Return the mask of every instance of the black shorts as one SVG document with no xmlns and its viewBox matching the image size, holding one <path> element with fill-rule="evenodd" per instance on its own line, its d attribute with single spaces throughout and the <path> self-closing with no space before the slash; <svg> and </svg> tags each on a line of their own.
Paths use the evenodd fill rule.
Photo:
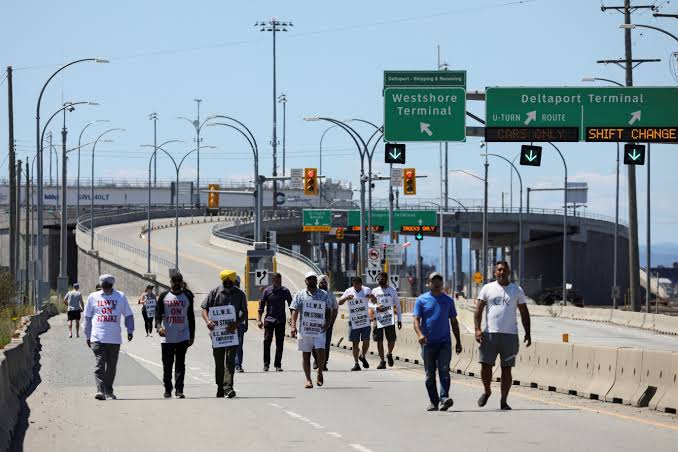
<svg viewBox="0 0 678 452">
<path fill-rule="evenodd" d="M 71 311 L 67 311 L 67 317 L 68 321 L 76 320 L 80 320 L 81 318 L 81 310 L 69 310 Z"/>
<path fill-rule="evenodd" d="M 378 342 L 383 342 L 384 336 L 385 334 L 387 342 L 395 342 L 397 337 L 396 330 L 396 325 L 391 325 L 383 328 L 379 328 L 375 325 L 373 329 L 372 336 L 373 341 Z"/>
</svg>

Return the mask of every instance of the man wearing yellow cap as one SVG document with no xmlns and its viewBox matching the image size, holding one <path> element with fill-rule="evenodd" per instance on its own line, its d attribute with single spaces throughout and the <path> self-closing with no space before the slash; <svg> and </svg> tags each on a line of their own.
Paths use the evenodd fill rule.
<svg viewBox="0 0 678 452">
<path fill-rule="evenodd" d="M 237 335 L 238 325 L 248 320 L 247 301 L 245 293 L 235 286 L 237 276 L 235 272 L 227 269 L 220 272 L 221 285 L 211 290 L 202 302 L 202 317 L 210 331 L 214 330 L 217 324 L 210 316 L 210 309 L 218 307 L 224 307 L 233 316 L 228 320 L 226 329 L 228 333 L 235 333 L 235 344 L 223 346 L 216 346 L 213 339 L 213 355 L 215 362 L 215 380 L 218 388 L 216 397 L 221 398 L 225 396 L 232 398 L 236 396 L 233 384 L 235 369 L 235 359 L 238 347 Z"/>
</svg>

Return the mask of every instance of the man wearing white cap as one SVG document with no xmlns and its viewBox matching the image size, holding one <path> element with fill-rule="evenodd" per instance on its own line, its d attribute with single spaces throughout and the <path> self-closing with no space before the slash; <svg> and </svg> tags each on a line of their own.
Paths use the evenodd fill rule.
<svg viewBox="0 0 678 452">
<path fill-rule="evenodd" d="M 111 274 L 103 274 L 99 279 L 101 290 L 91 293 L 88 298 L 84 310 L 85 320 L 84 329 L 88 347 L 92 349 L 96 359 L 94 375 L 98 391 L 94 397 L 98 400 L 115 399 L 113 388 L 121 342 L 121 332 L 120 321 L 123 316 L 127 334 L 128 341 L 132 341 L 134 328 L 134 317 L 125 294 L 112 288 L 116 280 Z"/>
<path fill-rule="evenodd" d="M 298 350 L 302 352 L 302 365 L 306 379 L 305 388 L 313 388 L 313 383 L 311 377 L 311 365 L 310 360 L 312 349 L 316 349 L 318 362 L 325 363 L 325 336 L 328 324 L 331 318 L 331 311 L 330 302 L 327 292 L 317 287 L 318 276 L 314 271 L 305 272 L 306 288 L 299 291 L 294 297 L 290 307 L 292 315 L 291 322 L 291 334 L 293 338 L 297 337 L 297 323 L 299 323 Z M 317 372 L 317 386 L 324 385 L 323 366 L 319 366 Z"/>
</svg>

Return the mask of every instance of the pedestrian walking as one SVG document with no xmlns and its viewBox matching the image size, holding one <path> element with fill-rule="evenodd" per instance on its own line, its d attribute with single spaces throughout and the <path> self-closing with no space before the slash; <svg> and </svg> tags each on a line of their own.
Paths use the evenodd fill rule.
<svg viewBox="0 0 678 452">
<path fill-rule="evenodd" d="M 193 293 L 184 289 L 184 283 L 182 273 L 174 273 L 170 278 L 171 290 L 160 294 L 155 312 L 155 327 L 161 339 L 161 343 L 163 370 L 164 397 L 170 399 L 173 387 L 172 380 L 172 371 L 174 366 L 174 383 L 175 395 L 177 399 L 184 399 L 185 356 L 188 348 L 193 345 L 195 334 L 195 319 L 193 307 Z"/>
<path fill-rule="evenodd" d="M 79 330 L 82 310 L 84 309 L 84 305 L 82 295 L 79 290 L 79 283 L 73 283 L 73 289 L 66 294 L 63 301 L 67 308 L 67 314 L 69 337 L 72 338 L 72 323 L 75 322 L 76 326 L 76 337 L 79 337 Z"/>
<path fill-rule="evenodd" d="M 265 288 L 260 299 L 257 317 L 257 327 L 264 330 L 263 353 L 263 370 L 268 372 L 271 360 L 271 346 L 274 336 L 276 346 L 275 355 L 273 364 L 276 371 L 282 371 L 282 362 L 286 321 L 286 312 L 292 301 L 292 296 L 290 292 L 286 287 L 282 286 L 282 278 L 280 273 L 272 273 L 272 285 Z M 264 318 L 262 322 L 262 315 Z"/>
<path fill-rule="evenodd" d="M 426 374 L 426 387 L 430 402 L 427 411 L 447 411 L 453 404 L 453 399 L 449 397 L 450 381 L 451 342 L 450 325 L 455 338 L 455 350 L 458 355 L 462 350 L 460 333 L 454 300 L 443 292 L 443 279 L 440 273 L 434 272 L 429 275 L 429 291 L 421 295 L 416 299 L 413 312 L 414 322 L 414 329 L 419 341 Z M 439 394 L 436 382 L 436 370 L 439 378 L 441 387 Z"/>
<path fill-rule="evenodd" d="M 144 326 L 146 334 L 146 337 L 152 336 L 153 326 L 157 301 L 156 297 L 153 291 L 154 289 L 154 285 L 147 285 L 144 292 L 140 297 L 137 304 L 142 304 L 142 308 L 141 312 L 144 320 Z"/>
<path fill-rule="evenodd" d="M 243 373 L 244 371 L 243 365 L 244 353 L 244 336 L 248 329 L 248 318 L 246 317 L 238 326 L 237 335 L 238 333 L 238 344 L 235 359 L 235 371 L 239 373 Z M 239 275 L 236 276 L 235 288 L 240 289 L 241 280 Z"/>
<path fill-rule="evenodd" d="M 398 330 L 402 329 L 402 315 L 399 298 L 396 289 L 388 285 L 388 273 L 383 271 L 378 274 L 377 279 L 379 286 L 371 291 L 369 297 L 372 302 L 372 310 L 374 315 L 372 335 L 373 342 L 376 342 L 380 361 L 376 369 L 386 369 L 386 357 L 389 367 L 394 366 L 394 361 L 392 353 L 397 339 L 396 326 Z M 384 347 L 384 336 L 386 336 L 388 351 L 385 358 Z"/>
<path fill-rule="evenodd" d="M 325 291 L 328 293 L 329 305 L 331 310 L 331 314 L 325 334 L 325 360 L 323 364 L 323 371 L 328 371 L 327 365 L 329 358 L 331 343 L 333 328 L 334 323 L 338 314 L 338 303 L 335 295 L 329 288 L 329 280 L 327 275 L 320 275 L 318 279 L 318 288 Z M 314 361 L 313 364 L 313 370 L 318 369 L 319 363 L 316 349 L 314 348 L 312 353 Z"/>
<path fill-rule="evenodd" d="M 218 389 L 215 397 L 222 398 L 226 396 L 231 399 L 237 395 L 234 389 L 235 359 L 238 343 L 237 326 L 248 318 L 247 302 L 245 294 L 235 286 L 236 278 L 236 272 L 227 269 L 220 272 L 221 285 L 211 290 L 201 304 L 202 312 L 202 317 L 210 331 L 210 335 L 212 340 L 213 356 L 215 363 L 215 381 Z"/>
<path fill-rule="evenodd" d="M 97 388 L 96 400 L 116 399 L 114 392 L 113 385 L 115 378 L 120 347 L 122 341 L 120 321 L 124 318 L 128 341 L 133 340 L 134 322 L 134 317 L 125 294 L 114 289 L 115 279 L 111 274 L 104 274 L 99 277 L 102 290 L 89 294 L 84 310 L 85 320 L 84 330 L 88 346 L 92 349 L 96 359 L 94 374 Z"/>
<path fill-rule="evenodd" d="M 366 358 L 369 348 L 370 335 L 371 331 L 369 312 L 369 302 L 370 288 L 362 285 L 362 279 L 359 275 L 352 279 L 352 287 L 347 288 L 339 300 L 337 305 L 342 305 L 348 301 L 349 317 L 349 339 L 352 343 L 352 350 L 355 363 L 351 371 L 361 371 L 359 360 L 365 369 L 369 368 L 369 364 Z M 362 348 L 359 346 L 362 340 Z"/>
<path fill-rule="evenodd" d="M 314 387 L 311 377 L 311 352 L 315 347 L 319 362 L 324 362 L 325 346 L 325 334 L 331 313 L 327 292 L 317 287 L 317 273 L 310 271 L 305 273 L 306 288 L 296 293 L 290 306 L 291 314 L 291 337 L 297 338 L 298 350 L 302 352 L 302 366 L 306 379 L 305 388 L 310 389 Z M 323 367 L 318 367 L 316 383 L 319 387 L 324 385 Z M 296 329 L 299 324 L 299 331 Z"/>
<path fill-rule="evenodd" d="M 491 384 L 493 368 L 498 354 L 500 359 L 501 375 L 501 392 L 500 409 L 505 410 L 512 410 L 506 401 L 513 381 L 512 376 L 512 369 L 515 365 L 516 357 L 519 351 L 519 339 L 516 311 L 520 312 L 522 324 L 525 332 L 524 341 L 528 348 L 531 344 L 531 332 L 530 317 L 522 287 L 510 282 L 510 267 L 506 261 L 500 261 L 496 263 L 494 272 L 496 280 L 483 286 L 479 292 L 476 304 L 474 319 L 476 340 L 479 344 L 479 361 L 481 365 L 481 377 L 484 387 L 484 392 L 478 400 L 478 405 L 483 408 L 491 395 Z M 485 327 L 480 328 L 485 311 Z"/>
</svg>

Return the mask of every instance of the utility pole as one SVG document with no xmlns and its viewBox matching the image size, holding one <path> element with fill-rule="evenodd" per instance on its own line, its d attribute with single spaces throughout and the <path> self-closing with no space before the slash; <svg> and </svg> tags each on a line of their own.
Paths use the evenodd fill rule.
<svg viewBox="0 0 678 452">
<path fill-rule="evenodd" d="M 283 104 L 283 137 L 282 144 L 283 148 L 282 161 L 282 176 L 286 176 L 286 110 L 287 96 L 283 93 L 278 97 L 278 101 Z M 320 174 L 322 174 L 322 170 L 320 167 Z"/>
<path fill-rule="evenodd" d="M 488 264 L 487 258 L 488 238 L 488 177 L 489 165 L 488 158 L 486 155 L 484 166 L 484 201 L 482 221 L 482 256 L 480 262 L 482 266 L 483 283 L 486 283 L 488 278 L 487 274 Z"/>
<path fill-rule="evenodd" d="M 273 168 L 272 174 L 274 178 L 277 177 L 277 99 L 276 46 L 276 32 L 286 32 L 288 27 L 293 27 L 292 21 L 280 21 L 273 17 L 270 21 L 264 21 L 255 23 L 255 27 L 259 27 L 261 31 L 272 32 L 273 52 L 273 91 L 272 96 L 273 110 L 272 133 L 272 146 Z M 273 179 L 273 209 L 276 209 L 275 199 L 277 192 L 277 180 Z M 259 199 L 263 199 L 263 193 L 262 193 Z M 263 184 L 259 187 L 263 191 Z"/>
<path fill-rule="evenodd" d="M 26 156 L 26 164 L 25 173 L 26 177 L 25 198 L 25 203 L 26 207 L 25 212 L 25 223 L 24 246 L 25 270 L 24 293 L 27 301 L 30 301 L 29 282 L 30 254 L 30 244 L 32 240 L 32 236 L 30 234 L 30 220 L 31 204 L 30 193 L 29 160 Z"/>
<path fill-rule="evenodd" d="M 15 281 L 19 281 L 20 267 L 19 263 L 20 259 L 20 235 L 19 231 L 20 223 L 21 181 L 22 161 L 17 159 L 16 185 L 15 208 L 15 216 L 13 225 L 15 233 L 15 242 L 10 244 L 10 249 L 14 251 L 15 260 L 14 261 L 14 273 Z"/>
<path fill-rule="evenodd" d="M 16 258 L 14 250 L 14 245 L 17 235 L 14 225 L 15 225 L 17 213 L 15 209 L 16 202 L 15 198 L 16 194 L 16 187 L 15 183 L 16 179 L 15 168 L 16 170 L 15 154 L 14 133 L 13 100 L 12 67 L 8 65 L 7 70 L 8 96 L 8 146 L 9 160 L 8 164 L 9 176 L 9 242 L 10 246 L 9 259 L 9 267 L 10 271 L 16 279 Z"/>
<path fill-rule="evenodd" d="M 634 165 L 627 165 L 627 179 L 629 211 L 629 273 L 630 277 L 629 296 L 632 309 L 636 312 L 640 311 L 640 294 L 639 290 L 640 280 L 638 221 L 636 185 L 636 173 Z M 629 87 L 633 86 L 633 67 L 646 62 L 654 62 L 660 60 L 633 60 L 632 55 L 632 41 L 630 28 L 624 28 L 625 60 L 602 60 L 597 62 L 602 64 L 613 63 L 625 68 L 625 85 Z M 603 12 L 612 9 L 624 14 L 624 24 L 628 25 L 632 23 L 631 15 L 635 10 L 644 9 L 656 10 L 656 5 L 641 5 L 631 6 L 631 0 L 624 0 L 624 6 L 600 6 Z"/>
<path fill-rule="evenodd" d="M 154 149 L 158 148 L 157 147 L 157 123 L 158 117 L 157 113 L 154 112 L 149 115 L 149 120 L 153 120 L 154 143 Z M 153 187 L 156 188 L 157 186 L 157 153 L 155 153 L 153 159 L 154 168 L 153 175 Z"/>
<path fill-rule="evenodd" d="M 200 134 L 201 130 L 200 115 L 200 104 L 202 101 L 202 99 L 197 98 L 193 100 L 197 103 L 197 118 L 195 123 L 196 127 L 196 135 L 197 169 L 196 189 L 197 193 L 196 200 L 195 204 L 198 209 L 200 208 L 200 146 L 201 140 Z"/>
<path fill-rule="evenodd" d="M 67 110 L 72 111 L 72 106 L 63 110 L 62 145 L 62 150 L 61 163 L 62 167 L 61 174 L 61 193 L 56 197 L 61 198 L 60 245 L 59 274 L 57 287 L 59 300 L 65 295 L 65 291 L 68 285 L 67 266 L 67 202 L 66 198 L 67 194 L 67 141 L 66 114 Z"/>
</svg>

